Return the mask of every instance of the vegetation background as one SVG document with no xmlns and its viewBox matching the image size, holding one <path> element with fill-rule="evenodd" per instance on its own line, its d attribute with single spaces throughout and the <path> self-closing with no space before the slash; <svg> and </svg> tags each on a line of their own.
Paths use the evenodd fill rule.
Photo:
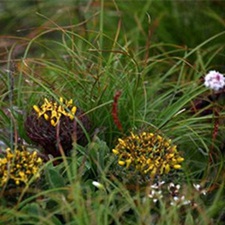
<svg viewBox="0 0 225 225">
<path fill-rule="evenodd" d="M 90 142 L 86 146 L 74 145 L 71 155 L 63 158 L 63 162 L 53 166 L 54 159 L 47 162 L 40 168 L 42 176 L 38 183 L 32 180 L 21 189 L 1 190 L 0 224 L 42 224 L 46 225 L 61 224 L 158 224 L 166 225 L 175 224 L 225 224 L 224 161 L 224 90 L 216 93 L 204 87 L 203 80 L 208 71 L 215 70 L 225 73 L 225 45 L 225 2 L 216 0 L 79 0 L 68 1 L 50 0 L 46 1 L 30 0 L 12 1 L 0 1 L 0 64 L 0 148 L 2 155 L 6 148 L 24 144 L 28 149 L 43 152 L 40 147 L 31 142 L 24 129 L 24 122 L 33 105 L 37 105 L 46 96 L 57 100 L 61 97 L 74 100 L 77 106 L 86 112 L 92 124 L 92 131 L 86 134 Z M 158 132 L 173 140 L 185 160 L 182 165 L 182 178 L 166 176 L 162 177 L 183 187 L 181 195 L 190 200 L 191 204 L 183 205 L 173 205 L 166 194 L 155 203 L 150 196 L 152 182 L 142 184 L 137 174 L 130 180 L 133 175 L 129 169 L 118 167 L 116 158 L 111 151 L 117 145 L 117 139 L 126 137 L 132 131 Z M 117 110 L 116 115 L 120 122 L 121 128 L 116 120 L 112 110 L 116 103 Z M 194 184 L 200 184 L 203 189 L 196 191 Z"/>
</svg>

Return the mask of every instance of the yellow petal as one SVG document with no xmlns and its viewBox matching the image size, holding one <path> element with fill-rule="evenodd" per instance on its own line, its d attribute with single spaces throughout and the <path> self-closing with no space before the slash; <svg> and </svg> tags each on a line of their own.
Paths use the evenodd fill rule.
<svg viewBox="0 0 225 225">
<path fill-rule="evenodd" d="M 49 104 L 49 102 L 47 98 L 44 98 L 44 102 L 47 104 Z"/>
<path fill-rule="evenodd" d="M 166 174 L 169 173 L 170 169 L 170 165 L 168 164 L 166 164 L 165 167 L 165 172 Z"/>
<path fill-rule="evenodd" d="M 119 155 L 119 151 L 115 149 L 112 149 L 112 152 L 117 155 L 118 153 Z"/>
<path fill-rule="evenodd" d="M 69 102 L 68 100 L 67 106 L 68 106 L 72 105 L 73 101 L 71 98 Z"/>
<path fill-rule="evenodd" d="M 57 117 L 57 111 L 53 110 L 51 113 L 51 118 L 56 117 Z"/>
<path fill-rule="evenodd" d="M 168 158 L 170 158 L 174 157 L 174 153 L 170 153 L 168 156 Z"/>
<path fill-rule="evenodd" d="M 184 158 L 180 157 L 178 157 L 177 160 L 178 163 L 180 163 L 184 161 Z"/>
<path fill-rule="evenodd" d="M 42 163 L 42 159 L 40 158 L 38 158 L 37 161 L 37 163 Z"/>
<path fill-rule="evenodd" d="M 120 144 L 124 145 L 125 146 L 126 145 L 124 140 L 119 138 L 118 140 Z"/>
<path fill-rule="evenodd" d="M 132 161 L 133 160 L 130 159 L 126 160 L 126 167 L 129 168 L 129 167 L 132 162 Z"/>
<path fill-rule="evenodd" d="M 134 140 L 135 136 L 131 131 L 131 136 Z"/>
<path fill-rule="evenodd" d="M 126 165 L 125 164 L 125 162 L 123 161 L 118 161 L 118 164 L 122 166 Z"/>
<path fill-rule="evenodd" d="M 74 119 L 74 115 L 68 114 L 66 115 L 71 119 L 69 120 L 73 120 Z"/>
<path fill-rule="evenodd" d="M 157 135 L 157 137 L 158 141 L 162 141 L 162 137 L 159 135 Z"/>
<path fill-rule="evenodd" d="M 71 112 L 74 116 L 75 115 L 77 108 L 76 106 L 73 106 L 71 110 Z"/>
<path fill-rule="evenodd" d="M 33 108 L 37 113 L 40 113 L 41 112 L 40 108 L 36 105 L 34 105 Z"/>
<path fill-rule="evenodd" d="M 158 168 L 154 167 L 150 174 L 151 177 L 154 177 L 156 175 L 157 169 Z"/>
<path fill-rule="evenodd" d="M 16 185 L 19 185 L 20 183 L 20 181 L 19 180 L 15 180 Z"/>
<path fill-rule="evenodd" d="M 63 112 L 65 111 L 61 105 L 59 106 L 57 111 L 61 113 L 65 113 Z"/>
<path fill-rule="evenodd" d="M 48 121 L 49 117 L 45 112 L 44 117 L 46 121 L 47 119 Z"/>
<path fill-rule="evenodd" d="M 51 125 L 54 126 L 56 126 L 56 122 L 52 119 L 51 121 Z"/>
<path fill-rule="evenodd" d="M 173 166 L 175 170 L 176 169 L 180 169 L 181 167 L 181 165 L 177 164 Z"/>
</svg>

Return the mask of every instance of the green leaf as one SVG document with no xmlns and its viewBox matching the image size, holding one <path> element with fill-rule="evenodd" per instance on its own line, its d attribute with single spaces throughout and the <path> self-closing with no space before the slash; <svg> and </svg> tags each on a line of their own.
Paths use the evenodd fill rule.
<svg viewBox="0 0 225 225">
<path fill-rule="evenodd" d="M 108 146 L 107 145 L 105 141 L 101 140 L 97 137 L 96 137 L 94 142 L 90 143 L 89 147 L 88 145 L 89 150 L 89 154 L 91 158 L 93 161 L 98 163 L 101 168 L 104 168 L 105 166 L 107 157 L 110 151 Z"/>
<path fill-rule="evenodd" d="M 31 204 L 26 204 L 22 209 L 22 211 L 27 213 L 28 214 L 32 216 L 33 215 L 37 215 L 35 216 L 42 215 L 43 215 L 43 211 L 42 213 L 41 210 L 40 206 L 36 203 L 29 203 Z"/>
<path fill-rule="evenodd" d="M 52 218 L 51 219 L 54 225 L 62 225 L 62 223 L 56 216 L 52 216 Z"/>
<path fill-rule="evenodd" d="M 60 174 L 59 171 L 58 171 L 54 169 L 48 168 L 46 171 L 46 179 L 50 186 L 50 188 L 55 188 L 64 187 L 65 185 L 64 179 L 63 178 Z"/>
<path fill-rule="evenodd" d="M 192 215 L 189 213 L 188 213 L 185 220 L 185 224 L 184 222 L 185 225 L 194 224 L 194 220 Z"/>
</svg>

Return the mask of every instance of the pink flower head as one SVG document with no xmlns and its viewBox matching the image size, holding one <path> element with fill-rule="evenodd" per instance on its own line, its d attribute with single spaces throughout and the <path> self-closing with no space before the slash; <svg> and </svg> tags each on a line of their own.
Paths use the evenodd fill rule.
<svg viewBox="0 0 225 225">
<path fill-rule="evenodd" d="M 209 72 L 205 77 L 205 80 L 204 85 L 209 88 L 213 90 L 217 91 L 225 86 L 225 77 L 220 73 L 214 70 L 210 71 Z"/>
</svg>

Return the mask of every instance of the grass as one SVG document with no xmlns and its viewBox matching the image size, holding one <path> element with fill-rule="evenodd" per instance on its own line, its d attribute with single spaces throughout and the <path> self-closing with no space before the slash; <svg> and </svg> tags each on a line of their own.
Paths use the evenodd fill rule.
<svg viewBox="0 0 225 225">
<path fill-rule="evenodd" d="M 84 111 L 91 121 L 91 131 L 82 128 L 88 140 L 87 144 L 83 146 L 74 142 L 70 154 L 47 160 L 40 169 L 41 178 L 37 180 L 33 177 L 23 185 L 1 187 L 0 224 L 75 224 L 154 224 L 161 225 L 180 224 L 185 225 L 200 224 L 223 224 L 224 214 L 224 90 L 217 94 L 213 93 L 203 85 L 204 75 L 210 70 L 217 70 L 224 74 L 224 21 L 222 9 L 223 1 L 102 1 L 66 1 L 65 4 L 48 2 L 4 2 L 1 6 L 8 10 L 0 12 L 0 23 L 7 22 L 0 38 L 2 44 L 0 84 L 0 147 L 2 158 L 7 147 L 13 149 L 24 144 L 29 151 L 35 150 L 43 155 L 43 148 L 29 139 L 25 130 L 24 123 L 33 106 L 41 103 L 44 97 L 51 98 L 58 102 L 60 98 L 73 99 L 76 105 Z M 117 158 L 111 151 L 116 146 L 118 138 L 124 138 L 132 132 L 136 133 L 142 131 L 157 133 L 172 140 L 184 159 L 181 171 L 152 178 L 118 165 Z M 167 181 L 157 189 L 154 185 L 156 181 Z M 159 197 L 151 197 L 152 189 Z M 180 186 L 170 188 L 171 182 Z M 200 190 L 195 188 L 195 184 L 201 184 Z M 97 186 L 93 185 L 93 181 L 100 182 Z M 180 197 L 173 205 L 175 196 Z M 20 13 L 16 13 L 15 6 Z"/>
</svg>

